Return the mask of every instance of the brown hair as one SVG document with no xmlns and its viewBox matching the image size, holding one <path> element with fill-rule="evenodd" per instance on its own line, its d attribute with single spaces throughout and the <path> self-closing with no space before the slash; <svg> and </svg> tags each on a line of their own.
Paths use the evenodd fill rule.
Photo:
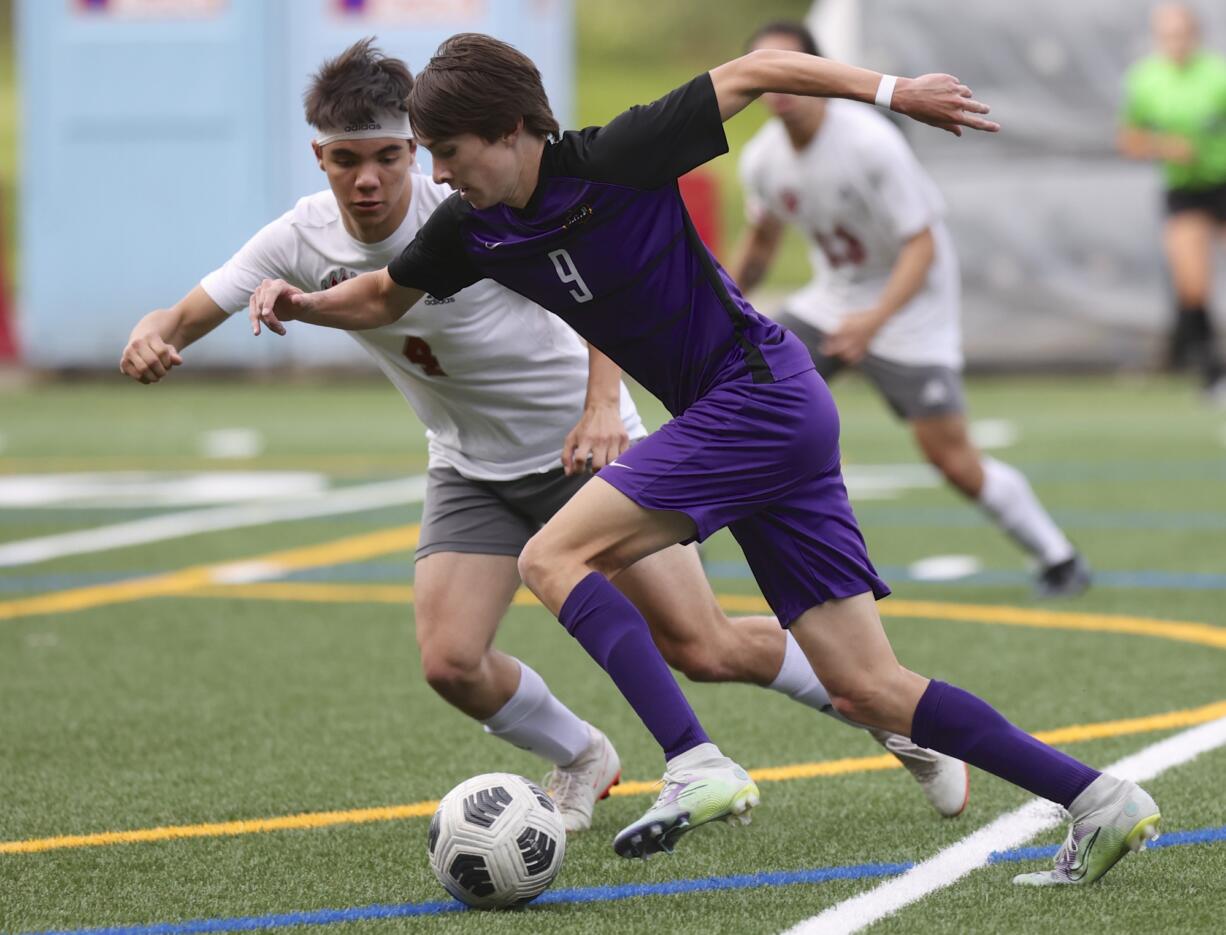
<svg viewBox="0 0 1226 935">
<path fill-rule="evenodd" d="M 413 74 L 402 60 L 389 57 L 373 45 L 375 37 L 367 37 L 355 43 L 335 58 L 325 61 L 315 74 L 303 96 L 305 115 L 308 123 L 317 129 L 334 129 L 370 121 L 376 112 L 389 110 L 407 112 L 409 96 L 414 86 Z"/>
<path fill-rule="evenodd" d="M 419 136 L 434 141 L 472 132 L 490 143 L 514 130 L 521 117 L 527 132 L 542 138 L 560 135 L 559 125 L 551 110 L 538 70 L 529 58 L 510 45 L 483 34 L 462 32 L 443 42 L 418 77 L 409 100 L 410 120 Z"/>
<path fill-rule="evenodd" d="M 747 44 L 747 48 L 751 48 L 762 38 L 769 35 L 784 35 L 795 39 L 803 52 L 816 56 L 821 56 L 819 47 L 810 29 L 803 22 L 792 20 L 776 20 L 759 27 L 750 38 Z"/>
</svg>

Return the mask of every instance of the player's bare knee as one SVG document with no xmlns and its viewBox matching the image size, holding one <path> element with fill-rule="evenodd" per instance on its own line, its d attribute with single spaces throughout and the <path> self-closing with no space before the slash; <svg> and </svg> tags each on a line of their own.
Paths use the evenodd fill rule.
<svg viewBox="0 0 1226 935">
<path fill-rule="evenodd" d="M 481 662 L 484 654 L 460 649 L 456 647 L 423 647 L 421 662 L 424 677 L 433 690 L 447 699 L 454 694 L 468 691 L 479 682 L 482 676 Z"/>
<path fill-rule="evenodd" d="M 550 570 L 556 567 L 557 558 L 556 551 L 550 548 L 548 541 L 539 533 L 529 540 L 521 551 L 517 561 L 518 572 L 525 585 L 539 596 L 547 585 Z"/>
<path fill-rule="evenodd" d="M 981 474 L 979 454 L 972 446 L 968 445 L 943 445 L 923 446 L 923 451 L 927 459 L 949 483 L 965 493 L 973 495 Z"/>
<path fill-rule="evenodd" d="M 670 667 L 682 673 L 688 679 L 695 682 L 720 682 L 728 680 L 728 668 L 723 662 L 715 645 L 698 641 L 668 642 L 660 644 L 661 653 Z"/>
<path fill-rule="evenodd" d="M 830 691 L 831 702 L 836 711 L 845 718 L 859 724 L 874 726 L 884 723 L 889 715 L 888 693 L 866 681 L 860 683 L 843 686 L 840 691 Z"/>
</svg>

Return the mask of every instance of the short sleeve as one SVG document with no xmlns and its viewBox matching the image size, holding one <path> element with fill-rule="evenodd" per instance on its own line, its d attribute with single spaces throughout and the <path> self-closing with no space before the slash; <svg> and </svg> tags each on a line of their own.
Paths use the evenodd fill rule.
<svg viewBox="0 0 1226 935">
<path fill-rule="evenodd" d="M 936 187 L 897 128 L 890 124 L 882 133 L 873 135 L 863 154 L 871 183 L 876 191 L 878 208 L 888 220 L 895 235 L 902 240 L 909 240 L 938 221 L 943 213 L 944 206 Z"/>
<path fill-rule="evenodd" d="M 303 285 L 295 281 L 288 260 L 293 232 L 288 214 L 265 226 L 255 235 L 221 267 L 206 275 L 201 281 L 202 288 L 216 304 L 229 315 L 247 306 L 251 296 L 263 280 L 280 278 L 299 286 Z"/>
<path fill-rule="evenodd" d="M 710 73 L 703 73 L 651 104 L 632 107 L 602 127 L 566 133 L 555 147 L 555 173 L 623 185 L 644 190 L 654 190 L 670 184 L 682 175 L 728 151 L 728 146 Z"/>
<path fill-rule="evenodd" d="M 389 264 L 388 273 L 398 285 L 421 290 L 437 298 L 448 297 L 485 277 L 476 268 L 464 249 L 461 220 L 467 208 L 457 193 L 452 195 L 437 207 L 406 248 Z"/>
</svg>

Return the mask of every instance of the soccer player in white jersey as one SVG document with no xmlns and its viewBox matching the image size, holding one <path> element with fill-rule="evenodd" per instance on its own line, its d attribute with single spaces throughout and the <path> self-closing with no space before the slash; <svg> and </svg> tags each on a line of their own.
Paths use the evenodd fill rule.
<svg viewBox="0 0 1226 935">
<path fill-rule="evenodd" d="M 960 287 L 956 250 L 943 219 L 943 199 L 896 127 L 873 107 L 851 101 L 764 94 L 762 100 L 775 116 L 745 146 L 739 163 L 750 221 L 729 270 L 743 290 L 749 291 L 765 277 L 787 223 L 797 226 L 809 241 L 815 279 L 787 300 L 777 319 L 806 343 L 822 376 L 828 379 L 844 367 L 857 366 L 879 391 L 897 416 L 908 421 L 921 452 L 957 490 L 973 501 L 1039 564 L 1035 590 L 1041 597 L 1072 596 L 1083 592 L 1090 582 L 1088 565 L 1041 505 L 1025 477 L 1013 467 L 979 452 L 968 436 L 961 372 Z M 816 43 L 804 24 L 782 20 L 759 29 L 750 46 L 818 54 Z"/>
<path fill-rule="evenodd" d="M 529 666 L 490 647 L 519 581 L 516 560 L 525 542 L 590 476 L 583 467 L 601 468 L 645 432 L 614 364 L 594 351 L 590 375 L 587 348 L 562 320 L 488 279 L 443 300 L 426 299 L 413 315 L 387 327 L 350 334 L 367 350 L 429 429 L 428 486 L 415 561 L 416 630 L 426 679 L 441 696 L 497 736 L 556 764 L 546 782 L 572 832 L 589 827 L 593 805 L 619 778 L 619 758 L 605 735 L 570 712 Z M 170 309 L 153 311 L 137 324 L 123 353 L 121 371 L 142 383 L 157 382 L 182 361 L 180 349 L 204 336 L 247 302 L 263 279 L 283 279 L 306 291 L 323 290 L 362 272 L 381 269 L 406 246 L 450 189 L 412 170 L 415 147 L 403 108 L 413 81 L 407 67 L 362 41 L 320 69 L 305 97 L 307 119 L 318 131 L 313 149 L 331 189 L 303 198 Z M 730 624 L 715 601 L 693 547 L 677 546 L 644 560 L 618 577 L 618 586 L 644 613 L 666 660 L 694 680 L 755 682 L 838 718 L 798 645 L 770 617 L 747 617 Z M 967 804 L 967 773 L 963 763 L 917 747 L 904 737 L 874 730 L 871 734 L 906 766 L 940 814 L 955 815 Z"/>
</svg>

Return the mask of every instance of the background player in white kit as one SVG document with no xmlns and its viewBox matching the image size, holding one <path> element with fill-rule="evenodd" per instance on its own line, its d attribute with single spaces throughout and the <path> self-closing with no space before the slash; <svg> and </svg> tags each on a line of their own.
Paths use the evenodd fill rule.
<svg viewBox="0 0 1226 935">
<path fill-rule="evenodd" d="M 908 421 L 920 450 L 954 487 L 981 506 L 989 517 L 1040 564 L 1035 588 L 1040 596 L 1074 596 L 1090 583 L 1089 567 L 1038 501 L 1026 478 L 1015 468 L 980 453 L 968 437 L 961 370 L 960 285 L 955 245 L 943 220 L 943 199 L 896 127 L 871 106 L 853 102 L 764 93 L 762 100 L 775 116 L 749 141 L 739 159 L 750 222 L 729 271 L 745 292 L 757 285 L 768 270 L 786 224 L 797 225 L 809 240 L 815 279 L 788 299 L 775 318 L 807 343 L 820 374 L 828 379 L 845 366 L 859 366 L 898 416 Z M 751 47 L 819 53 L 813 37 L 802 23 L 783 21 L 763 26 L 751 41 Z"/>
<path fill-rule="evenodd" d="M 425 677 L 440 695 L 494 734 L 556 764 L 546 782 L 572 832 L 589 827 L 593 805 L 617 780 L 620 761 L 606 737 L 565 707 L 527 664 L 491 648 L 497 627 L 520 583 L 515 561 L 526 540 L 586 481 L 585 462 L 599 470 L 645 431 L 613 362 L 593 351 L 590 377 L 587 348 L 559 318 L 492 281 L 482 281 L 446 300 L 427 300 L 392 326 L 349 334 L 367 350 L 429 429 L 429 474 L 415 570 L 416 630 Z M 305 96 L 307 120 L 318 130 L 314 150 L 331 188 L 300 200 L 295 208 L 261 230 L 235 256 L 171 308 L 147 314 L 134 329 L 121 361 L 122 372 L 142 382 L 156 382 L 182 360 L 177 350 L 207 334 L 248 301 L 264 279 L 282 279 L 307 292 L 325 289 L 359 273 L 381 269 L 406 246 L 450 189 L 412 170 L 415 149 L 404 108 L 413 80 L 404 63 L 384 56 L 365 39 L 322 67 Z M 741 618 L 731 625 L 715 601 L 693 547 L 674 547 L 638 563 L 618 578 L 618 586 L 643 612 L 667 662 L 697 681 L 748 681 L 769 687 L 830 715 L 834 708 L 794 640 L 770 617 Z M 870 731 L 920 782 L 927 797 L 941 814 L 958 814 L 967 802 L 966 766 L 883 731 Z"/>
</svg>

